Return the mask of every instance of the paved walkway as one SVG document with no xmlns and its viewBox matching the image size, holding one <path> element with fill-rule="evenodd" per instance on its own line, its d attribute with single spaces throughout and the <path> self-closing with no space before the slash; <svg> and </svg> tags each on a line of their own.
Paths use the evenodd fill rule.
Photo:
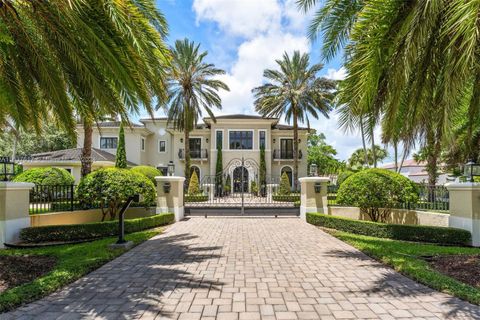
<svg viewBox="0 0 480 320">
<path fill-rule="evenodd" d="M 35 303 L 30 304 L 0 318 L 31 319 L 68 319 L 85 318 L 120 319 L 295 319 L 480 319 L 480 308 L 447 295 L 436 292 L 412 281 L 370 259 L 348 245 L 297 219 L 213 218 L 194 218 L 170 226 L 164 234 L 150 240 L 97 270 L 63 290 Z"/>
</svg>

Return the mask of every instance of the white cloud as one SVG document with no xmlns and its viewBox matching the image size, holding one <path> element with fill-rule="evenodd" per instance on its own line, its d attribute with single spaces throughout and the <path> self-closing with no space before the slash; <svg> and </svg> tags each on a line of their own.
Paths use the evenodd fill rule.
<svg viewBox="0 0 480 320">
<path fill-rule="evenodd" d="M 276 31 L 279 27 L 281 23 L 281 8 L 279 3 L 275 0 L 194 0 L 193 7 L 197 17 L 197 23 L 203 21 L 212 21 L 218 24 L 219 28 L 225 32 L 235 36 L 251 37 L 263 32 Z"/>
<path fill-rule="evenodd" d="M 346 69 L 343 67 L 342 66 L 339 70 L 331 68 L 327 70 L 327 74 L 325 76 L 326 78 L 334 80 L 344 80 L 346 77 Z"/>
</svg>

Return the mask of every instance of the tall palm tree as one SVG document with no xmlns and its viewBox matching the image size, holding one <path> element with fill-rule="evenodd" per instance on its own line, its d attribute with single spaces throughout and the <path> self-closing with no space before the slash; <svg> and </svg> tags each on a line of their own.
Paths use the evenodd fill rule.
<svg viewBox="0 0 480 320">
<path fill-rule="evenodd" d="M 319 8 L 310 28 L 312 36 L 320 31 L 326 38 L 322 51 L 326 59 L 332 58 L 341 46 L 345 45 L 345 65 L 348 75 L 347 80 L 342 86 L 355 100 L 358 105 L 367 106 L 383 115 L 382 127 L 388 130 L 394 128 L 401 109 L 403 118 L 402 141 L 407 146 L 412 146 L 419 140 L 426 153 L 430 184 L 435 184 L 442 140 L 451 129 L 456 114 L 466 104 L 469 117 L 474 118 L 478 112 L 478 107 L 480 100 L 480 69 L 479 60 L 480 44 L 478 16 L 480 12 L 480 3 L 475 1 L 455 0 L 422 1 L 370 0 L 326 0 Z M 316 4 L 320 4 L 320 0 L 298 0 L 299 5 L 306 10 Z"/>
<path fill-rule="evenodd" d="M 103 115 L 117 114 L 128 120 L 129 114 L 138 112 L 141 104 L 153 115 L 152 98 L 165 99 L 166 95 L 164 68 L 170 58 L 164 40 L 167 29 L 165 18 L 156 8 L 153 0 L 134 0 L 116 1 L 100 0 L 86 1 L 80 0 L 58 1 L 20 1 L 2 0 L 0 4 L 0 56 L 0 86 L 0 120 L 10 117 L 23 127 L 33 127 L 38 131 L 43 120 L 52 118 L 60 123 L 71 135 L 75 135 L 76 114 L 84 119 L 86 129 Z M 83 153 L 89 158 L 88 138 Z"/>
<path fill-rule="evenodd" d="M 221 109 L 221 99 L 217 92 L 221 89 L 229 91 L 228 87 L 223 81 L 214 78 L 225 73 L 225 71 L 214 66 L 214 64 L 206 63 L 204 60 L 207 55 L 207 51 L 200 52 L 200 44 L 196 44 L 192 41 L 185 39 L 176 41 L 174 46 L 171 50 L 172 54 L 172 60 L 171 67 L 168 72 L 168 88 L 169 92 L 167 104 L 158 104 L 157 108 L 163 108 L 168 117 L 168 123 L 172 123 L 174 128 L 184 132 L 185 156 L 185 164 L 184 171 L 187 178 L 187 186 L 190 172 L 190 164 L 191 160 L 189 140 L 189 134 L 196 126 L 204 110 L 215 122 L 216 120 L 211 108 L 216 108 Z"/>
<path fill-rule="evenodd" d="M 298 122 L 306 123 L 310 128 L 309 115 L 318 120 L 320 113 L 328 119 L 328 112 L 332 110 L 332 105 L 334 98 L 334 91 L 336 87 L 336 82 L 323 77 L 319 77 L 318 74 L 324 66 L 321 64 L 316 64 L 310 65 L 308 54 L 295 51 L 291 57 L 285 52 L 282 60 L 276 60 L 280 69 L 276 70 L 268 69 L 264 70 L 264 76 L 269 82 L 252 90 L 255 96 L 255 107 L 257 112 L 264 116 L 280 117 L 284 116 L 287 122 L 293 122 L 293 127 L 294 135 L 293 139 L 294 151 L 294 175 L 295 187 L 297 186 L 298 174 Z"/>
</svg>

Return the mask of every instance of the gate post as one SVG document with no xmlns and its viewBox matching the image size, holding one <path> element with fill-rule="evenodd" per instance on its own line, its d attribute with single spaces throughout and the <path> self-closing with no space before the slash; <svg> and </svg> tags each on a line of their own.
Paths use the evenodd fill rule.
<svg viewBox="0 0 480 320">
<path fill-rule="evenodd" d="M 156 212 L 157 214 L 164 213 L 174 213 L 175 217 L 175 221 L 181 221 L 184 217 L 184 185 L 185 177 L 173 176 L 156 176 L 155 179 L 157 183 L 157 203 Z"/>
<path fill-rule="evenodd" d="M 326 207 L 327 203 L 327 187 L 330 179 L 327 177 L 304 177 L 299 179 L 301 187 L 301 197 L 300 212 L 300 218 L 306 221 L 306 213 L 311 212 L 326 213 L 327 211 Z"/>
<path fill-rule="evenodd" d="M 18 241 L 20 230 L 30 226 L 29 206 L 30 206 L 29 194 L 30 190 L 34 187 L 33 183 L 0 182 L 0 248 L 4 248 L 4 243 L 13 243 Z"/>
<path fill-rule="evenodd" d="M 215 191 L 215 184 L 211 184 L 205 184 L 203 185 L 207 188 L 206 192 L 207 191 L 209 202 L 213 202 L 214 201 Z"/>
</svg>

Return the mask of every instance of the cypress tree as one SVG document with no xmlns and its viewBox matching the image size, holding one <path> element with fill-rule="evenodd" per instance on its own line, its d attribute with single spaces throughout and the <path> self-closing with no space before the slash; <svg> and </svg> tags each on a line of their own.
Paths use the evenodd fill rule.
<svg viewBox="0 0 480 320">
<path fill-rule="evenodd" d="M 127 168 L 127 163 L 125 145 L 125 135 L 124 133 L 123 122 L 120 126 L 117 149 L 116 154 L 116 158 L 115 167 L 120 168 Z"/>
<path fill-rule="evenodd" d="M 288 176 L 286 172 L 283 172 L 280 183 L 279 192 L 280 195 L 289 195 L 291 192 L 291 183 Z"/>
<path fill-rule="evenodd" d="M 223 170 L 223 166 L 222 151 L 221 146 L 218 146 L 217 149 L 216 171 L 215 175 L 215 179 L 216 195 L 219 196 L 222 194 L 223 180 L 223 173 L 222 175 Z"/>
<path fill-rule="evenodd" d="M 200 193 L 199 186 L 199 180 L 195 170 L 193 170 L 193 172 L 191 176 L 190 181 L 188 188 L 188 194 L 191 195 L 196 195 Z"/>
<path fill-rule="evenodd" d="M 259 179 L 260 191 L 262 197 L 266 196 L 266 170 L 265 151 L 265 146 L 262 145 L 260 148 L 260 166 L 259 170 L 260 170 L 259 175 Z"/>
</svg>

